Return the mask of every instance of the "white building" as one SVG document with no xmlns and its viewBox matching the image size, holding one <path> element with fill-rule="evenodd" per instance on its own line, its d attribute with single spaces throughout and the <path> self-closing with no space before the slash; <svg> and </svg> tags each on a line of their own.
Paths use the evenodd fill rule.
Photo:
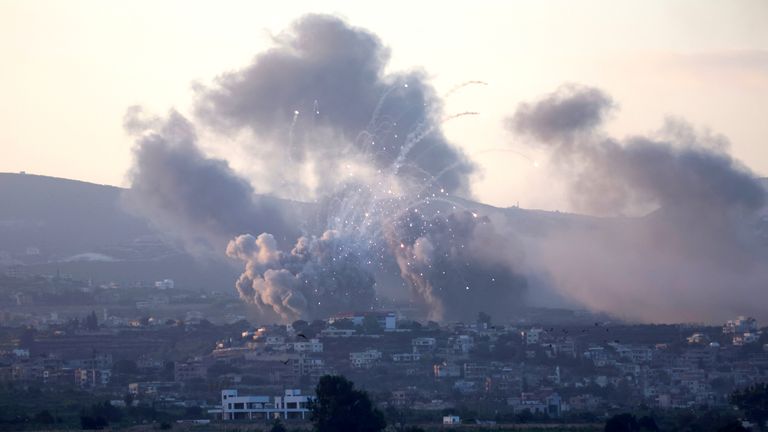
<svg viewBox="0 0 768 432">
<path fill-rule="evenodd" d="M 285 390 L 284 396 L 277 396 L 272 400 L 267 396 L 240 396 L 236 389 L 222 390 L 221 399 L 221 412 L 222 420 L 267 419 L 279 418 L 288 419 L 305 419 L 309 413 L 309 403 L 314 400 L 314 396 L 301 395 L 300 389 Z"/>
<path fill-rule="evenodd" d="M 155 288 L 156 288 L 160 290 L 173 289 L 175 285 L 174 281 L 171 279 L 166 279 L 158 281 L 154 282 Z"/>
<path fill-rule="evenodd" d="M 460 417 L 458 416 L 444 416 L 443 419 L 443 424 L 446 425 L 457 425 L 461 423 Z"/>
</svg>

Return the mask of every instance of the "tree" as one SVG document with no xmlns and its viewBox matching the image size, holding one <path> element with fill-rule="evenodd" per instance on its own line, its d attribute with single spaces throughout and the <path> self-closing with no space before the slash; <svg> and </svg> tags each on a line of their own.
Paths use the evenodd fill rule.
<svg viewBox="0 0 768 432">
<path fill-rule="evenodd" d="M 659 431 L 659 428 L 654 418 L 649 416 L 644 416 L 638 419 L 638 426 L 641 431 L 645 431 L 654 432 Z"/>
<path fill-rule="evenodd" d="M 19 337 L 19 347 L 24 348 L 30 349 L 35 344 L 36 329 L 32 327 L 25 327 L 22 331 Z"/>
<path fill-rule="evenodd" d="M 604 432 L 636 432 L 640 430 L 635 416 L 629 413 L 624 413 L 622 414 L 615 415 L 608 420 L 605 425 Z"/>
<path fill-rule="evenodd" d="M 43 410 L 39 412 L 34 416 L 34 420 L 36 423 L 43 424 L 51 424 L 55 423 L 55 419 L 51 413 L 47 410 Z"/>
<path fill-rule="evenodd" d="M 381 326 L 378 320 L 375 316 L 371 315 L 366 315 L 363 320 L 363 328 L 366 333 L 371 334 L 379 333 L 381 330 Z"/>
<path fill-rule="evenodd" d="M 138 367 L 135 361 L 127 359 L 120 359 L 114 363 L 113 371 L 117 373 L 129 375 L 138 373 Z"/>
<path fill-rule="evenodd" d="M 627 413 L 615 415 L 606 422 L 604 432 L 656 432 L 660 430 L 654 418 L 649 416 L 643 416 L 638 420 L 633 414 Z"/>
<path fill-rule="evenodd" d="M 739 421 L 733 421 L 718 429 L 717 428 L 717 432 L 749 432 L 748 429 L 744 428 Z"/>
<path fill-rule="evenodd" d="M 91 330 L 97 330 L 98 328 L 98 320 L 95 311 L 92 311 L 91 314 L 90 314 L 86 317 L 85 324 L 86 329 Z"/>
<path fill-rule="evenodd" d="M 299 319 L 299 320 L 294 321 L 291 326 L 295 331 L 300 333 L 305 331 L 309 326 L 309 324 L 307 321 Z"/>
<path fill-rule="evenodd" d="M 273 424 L 270 430 L 270 432 L 287 432 L 287 430 L 280 420 L 276 419 Z"/>
<path fill-rule="evenodd" d="M 483 326 L 481 327 L 489 328 L 491 325 L 492 320 L 490 315 L 482 311 L 478 313 L 477 322 L 478 326 Z"/>
<path fill-rule="evenodd" d="M 342 376 L 334 376 L 326 375 L 321 378 L 316 387 L 316 400 L 311 404 L 312 414 L 311 418 L 317 432 L 380 432 L 386 427 L 386 422 L 382 413 L 374 407 L 366 391 L 356 390 L 353 383 Z"/>
<path fill-rule="evenodd" d="M 768 383 L 763 383 L 754 385 L 733 393 L 730 398 L 732 403 L 737 406 L 743 411 L 747 419 L 758 424 L 762 429 L 768 419 Z"/>
<path fill-rule="evenodd" d="M 104 417 L 96 416 L 98 417 L 93 417 L 81 414 L 80 418 L 81 424 L 81 429 L 90 430 L 101 430 L 109 426 L 107 421 Z"/>
</svg>

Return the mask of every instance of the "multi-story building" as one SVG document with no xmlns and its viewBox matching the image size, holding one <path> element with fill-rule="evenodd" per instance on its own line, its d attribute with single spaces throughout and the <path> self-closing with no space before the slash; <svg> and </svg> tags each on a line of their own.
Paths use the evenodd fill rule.
<svg viewBox="0 0 768 432">
<path fill-rule="evenodd" d="M 449 346 L 453 352 L 453 353 L 465 355 L 469 353 L 474 347 L 474 338 L 468 335 L 460 335 L 449 339 Z"/>
<path fill-rule="evenodd" d="M 431 353 L 435 351 L 437 347 L 437 342 L 435 338 L 429 337 L 419 337 L 413 339 L 411 343 L 413 352 L 420 354 Z"/>
<path fill-rule="evenodd" d="M 302 352 L 319 353 L 323 352 L 323 344 L 317 339 L 309 339 L 311 340 L 298 342 L 293 343 L 293 350 L 300 353 Z"/>
<path fill-rule="evenodd" d="M 756 322 L 755 318 L 749 317 L 740 316 L 734 320 L 730 320 L 725 323 L 723 327 L 723 333 L 728 334 L 732 334 L 756 332 L 758 328 L 757 320 Z"/>
<path fill-rule="evenodd" d="M 193 379 L 207 379 L 207 369 L 204 363 L 198 359 L 186 362 L 176 362 L 174 365 L 174 377 L 175 381 L 180 382 L 189 381 Z"/>
<path fill-rule="evenodd" d="M 461 377 L 461 367 L 456 364 L 444 362 L 444 363 L 434 365 L 433 368 L 435 378 L 446 378 Z"/>
<path fill-rule="evenodd" d="M 382 352 L 375 349 L 368 349 L 361 352 L 351 352 L 349 356 L 352 368 L 370 368 L 379 361 L 382 357 Z"/>
<path fill-rule="evenodd" d="M 153 398 L 160 395 L 178 392 L 180 390 L 181 384 L 174 382 L 166 382 L 154 381 L 152 382 L 140 382 L 130 383 L 128 386 L 128 390 L 131 395 L 138 397 L 148 397 Z"/>
<path fill-rule="evenodd" d="M 111 371 L 107 369 L 75 369 L 74 376 L 76 384 L 82 388 L 86 388 L 103 387 L 109 384 L 111 377 Z"/>
<path fill-rule="evenodd" d="M 235 389 L 222 390 L 221 397 L 221 420 L 270 419 L 274 418 L 293 419 L 299 418 L 304 419 L 309 415 L 309 403 L 315 399 L 313 396 L 301 395 L 300 389 L 285 390 L 284 396 L 277 396 L 272 399 L 268 396 L 240 396 Z"/>
<path fill-rule="evenodd" d="M 392 358 L 393 362 L 416 362 L 421 360 L 421 353 L 396 353 L 392 354 Z"/>
</svg>

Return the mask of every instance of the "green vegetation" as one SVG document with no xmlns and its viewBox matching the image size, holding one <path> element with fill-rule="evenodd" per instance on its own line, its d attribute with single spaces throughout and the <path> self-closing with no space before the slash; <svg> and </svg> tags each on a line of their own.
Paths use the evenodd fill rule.
<svg viewBox="0 0 768 432">
<path fill-rule="evenodd" d="M 762 383 L 743 389 L 732 394 L 731 398 L 731 402 L 744 412 L 746 418 L 750 421 L 760 425 L 762 431 L 765 429 L 765 425 L 768 420 L 768 383 Z"/>
<path fill-rule="evenodd" d="M 355 389 L 353 383 L 342 376 L 324 376 L 319 381 L 316 388 L 317 399 L 312 405 L 312 421 L 317 432 L 380 432 L 386 427 L 386 422 L 382 413 L 374 407 L 367 393 L 363 391 Z"/>
</svg>

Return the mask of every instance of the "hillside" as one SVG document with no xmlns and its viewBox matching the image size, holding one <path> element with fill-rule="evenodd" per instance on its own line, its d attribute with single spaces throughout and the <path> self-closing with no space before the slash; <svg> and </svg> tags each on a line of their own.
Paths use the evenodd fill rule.
<svg viewBox="0 0 768 432">
<path fill-rule="evenodd" d="M 60 271 L 82 279 L 91 278 L 97 281 L 115 281 L 129 283 L 139 280 L 151 281 L 169 277 L 175 279 L 179 285 L 191 288 L 210 288 L 229 289 L 239 270 L 226 263 L 201 263 L 192 257 L 177 250 L 162 240 L 161 233 L 154 232 L 145 221 L 130 214 L 121 202 L 121 188 L 71 180 L 26 174 L 0 173 L 0 245 L 0 266 L 24 264 L 30 272 L 53 273 Z"/>
<path fill-rule="evenodd" d="M 140 280 L 150 281 L 173 277 L 181 287 L 230 290 L 241 269 L 237 263 L 195 258 L 175 247 L 145 221 L 131 214 L 121 197 L 122 188 L 36 175 L 0 173 L 0 267 L 23 263 L 31 272 L 54 273 L 58 270 L 82 278 L 130 283 Z M 522 209 L 517 207 L 499 208 L 459 198 L 453 198 L 455 205 L 490 217 L 496 221 L 501 234 L 533 239 L 556 231 L 561 228 L 592 229 L 598 226 L 632 223 L 630 218 L 598 218 L 566 213 Z M 279 206 L 301 212 L 305 217 L 317 211 L 314 205 L 278 200 Z M 451 204 L 435 202 L 433 211 Z M 768 189 L 768 179 L 763 180 Z"/>
</svg>

